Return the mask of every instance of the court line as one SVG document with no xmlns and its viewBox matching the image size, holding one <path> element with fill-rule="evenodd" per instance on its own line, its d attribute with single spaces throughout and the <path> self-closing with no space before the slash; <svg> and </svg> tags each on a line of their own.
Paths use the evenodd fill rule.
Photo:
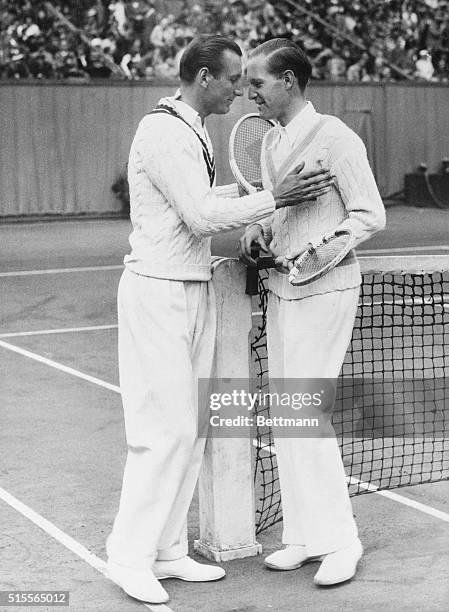
<svg viewBox="0 0 449 612">
<path fill-rule="evenodd" d="M 30 276 L 34 275 L 57 274 L 79 272 L 104 271 L 113 270 L 118 270 L 123 269 L 124 265 L 107 265 L 105 266 L 91 266 L 83 267 L 61 268 L 50 269 L 32 270 L 25 270 L 6 272 L 0 272 L 0 277 Z"/>
<path fill-rule="evenodd" d="M 115 324 L 110 324 L 108 325 L 88 326 L 69 328 L 60 328 L 40 330 L 35 330 L 20 332 L 10 332 L 0 333 L 0 338 L 8 338 L 23 337 L 41 335 L 49 335 L 54 334 L 90 331 L 117 329 L 119 325 Z M 262 316 L 262 311 L 252 312 L 252 316 Z"/>
<path fill-rule="evenodd" d="M 413 508 L 422 512 L 449 523 L 449 513 L 444 512 L 422 503 L 390 491 L 379 490 L 377 486 L 365 482 L 353 477 L 347 477 L 347 480 L 352 484 L 356 484 L 365 490 L 373 492 L 379 495 Z"/>
<path fill-rule="evenodd" d="M 416 252 L 437 251 L 441 250 L 444 251 L 449 251 L 449 246 L 445 245 L 430 245 L 428 246 L 409 246 L 390 248 L 364 249 L 356 249 L 357 255 L 365 256 L 372 255 L 377 255 L 383 253 L 406 253 L 412 251 Z"/>
<path fill-rule="evenodd" d="M 120 394 L 120 390 L 119 386 L 111 384 L 96 377 L 91 376 L 73 368 L 64 365 L 35 353 L 0 340 L 0 346 L 6 349 L 34 360 L 38 362 L 56 369 L 76 377 L 87 381 L 114 392 Z"/>
<path fill-rule="evenodd" d="M 438 519 L 449 523 L 449 513 L 444 512 L 422 503 L 408 498 L 402 495 L 393 492 L 381 490 L 376 486 L 353 477 L 347 476 L 346 478 L 349 483 L 358 485 L 365 490 L 370 491 L 378 495 L 407 506 Z M 257 440 L 253 440 L 253 445 L 259 449 L 277 455 L 273 445 L 262 445 Z"/>
<path fill-rule="evenodd" d="M 116 324 L 111 324 L 109 325 L 105 325 L 89 326 L 69 328 L 61 328 L 41 330 L 35 330 L 20 332 L 14 332 L 0 333 L 0 338 L 6 338 L 21 337 L 38 335 L 42 335 L 77 332 L 90 331 L 104 330 L 115 329 L 119 326 Z"/>
<path fill-rule="evenodd" d="M 4 488 L 0 487 L 0 498 L 11 507 L 44 531 L 50 536 L 102 574 L 109 580 L 117 584 L 107 573 L 105 562 L 55 525 L 38 513 L 5 490 Z M 138 602 L 155 612 L 173 612 L 171 609 L 163 604 L 152 605 L 142 602 Z"/>
</svg>

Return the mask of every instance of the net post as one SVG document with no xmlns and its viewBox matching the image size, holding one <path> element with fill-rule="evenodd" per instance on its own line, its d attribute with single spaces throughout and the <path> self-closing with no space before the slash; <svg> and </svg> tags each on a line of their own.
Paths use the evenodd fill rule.
<svg viewBox="0 0 449 612">
<path fill-rule="evenodd" d="M 262 552 L 262 546 L 256 542 L 252 441 L 250 437 L 238 438 L 208 438 L 199 483 L 200 523 L 200 537 L 194 544 L 196 551 L 207 558 L 218 562 L 258 555 Z M 238 260 L 220 259 L 214 262 L 213 282 L 217 301 L 217 328 L 215 378 L 249 378 L 249 335 L 252 323 L 251 298 L 245 294 L 246 268 Z"/>
</svg>

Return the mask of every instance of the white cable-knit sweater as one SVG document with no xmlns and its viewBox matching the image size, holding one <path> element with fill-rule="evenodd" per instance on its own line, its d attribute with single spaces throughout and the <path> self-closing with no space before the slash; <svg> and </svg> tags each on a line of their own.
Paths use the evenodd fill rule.
<svg viewBox="0 0 449 612">
<path fill-rule="evenodd" d="M 159 278 L 187 281 L 202 281 L 211 279 L 210 236 L 219 232 L 237 228 L 261 219 L 274 212 L 275 204 L 271 191 L 262 191 L 254 195 L 238 198 L 238 190 L 236 185 L 211 188 L 200 141 L 189 126 L 178 118 L 162 114 L 151 114 L 144 117 L 139 125 L 130 150 L 128 172 L 133 230 L 129 240 L 133 251 L 124 258 L 126 267 L 139 274 Z M 160 102 L 174 107 L 188 123 L 200 131 L 202 127 L 197 113 L 190 107 L 174 98 L 164 98 Z"/>
<path fill-rule="evenodd" d="M 271 153 L 276 171 L 290 152 L 299 146 L 299 154 L 291 161 L 290 168 L 297 166 L 302 161 L 306 162 L 303 173 L 317 167 L 320 159 L 335 177 L 336 186 L 316 201 L 307 202 L 302 205 L 280 209 L 260 224 L 274 256 L 289 256 L 296 255 L 303 251 L 309 242 L 319 241 L 325 234 L 336 229 L 349 228 L 353 233 L 356 246 L 385 226 L 385 210 L 369 165 L 364 144 L 352 130 L 336 117 L 329 117 L 310 145 L 301 150 L 300 144 L 310 130 L 323 116 L 315 111 L 309 101 L 306 106 L 285 128 L 275 127 L 280 133 L 274 140 Z M 359 266 L 353 251 L 340 264 L 319 280 L 302 287 L 289 284 L 287 273 L 270 269 L 269 280 L 269 289 L 283 299 L 294 299 L 359 286 L 361 279 Z M 268 134 L 264 141 L 262 156 L 263 186 L 268 189 L 272 188 L 267 166 L 267 144 L 271 139 Z"/>
</svg>

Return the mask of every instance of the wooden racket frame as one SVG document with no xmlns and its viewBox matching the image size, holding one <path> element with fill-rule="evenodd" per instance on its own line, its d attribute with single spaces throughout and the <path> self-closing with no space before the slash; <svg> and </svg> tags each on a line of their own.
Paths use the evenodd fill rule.
<svg viewBox="0 0 449 612">
<path fill-rule="evenodd" d="M 237 131 L 242 123 L 249 118 L 256 118 L 261 119 L 274 127 L 274 122 L 261 118 L 258 113 L 248 113 L 238 120 L 233 127 L 229 139 L 229 162 L 234 178 L 242 189 L 248 194 L 256 193 L 258 191 L 256 187 L 250 184 L 241 173 L 234 156 L 234 144 Z"/>
<path fill-rule="evenodd" d="M 341 230 L 337 230 L 331 234 L 324 236 L 320 243 L 316 244 L 309 243 L 306 250 L 294 261 L 294 265 L 289 274 L 289 282 L 294 286 L 304 286 L 322 277 L 340 263 L 353 247 L 353 233 L 348 229 L 343 229 Z M 331 238 L 346 235 L 348 238 L 346 246 L 320 271 L 297 282 L 297 274 L 300 270 L 302 265 L 310 256 L 314 254 L 318 247 L 322 244 L 326 244 Z"/>
</svg>

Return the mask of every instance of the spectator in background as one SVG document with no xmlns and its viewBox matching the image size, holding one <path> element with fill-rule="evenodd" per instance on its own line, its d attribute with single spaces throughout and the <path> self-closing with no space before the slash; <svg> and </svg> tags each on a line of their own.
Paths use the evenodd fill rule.
<svg viewBox="0 0 449 612">
<path fill-rule="evenodd" d="M 79 68 L 77 58 L 74 52 L 69 52 L 65 58 L 62 66 L 59 72 L 59 77 L 66 79 L 79 81 L 81 80 L 85 81 L 89 80 L 89 74 L 85 71 Z"/>
<path fill-rule="evenodd" d="M 110 3 L 108 8 L 111 14 L 111 19 L 116 25 L 118 34 L 121 36 L 125 36 L 125 27 L 127 23 L 125 5 L 122 0 L 118 0 Z"/>
<path fill-rule="evenodd" d="M 153 29 L 150 36 L 150 41 L 153 47 L 157 50 L 164 45 L 164 31 L 166 20 L 162 19 Z"/>
<path fill-rule="evenodd" d="M 86 34 L 91 37 L 95 37 L 99 36 L 99 30 L 97 22 L 97 10 L 94 8 L 92 8 L 87 11 L 87 21 L 84 26 L 83 29 Z"/>
<path fill-rule="evenodd" d="M 122 70 L 123 70 L 129 79 L 133 78 L 137 79 L 144 75 L 140 68 L 142 62 L 141 49 L 141 43 L 139 39 L 135 39 L 131 47 L 130 52 L 124 55 L 120 64 Z"/>
<path fill-rule="evenodd" d="M 143 0 L 134 0 L 125 4 L 126 15 L 136 36 L 138 37 L 142 35 L 145 28 L 145 19 L 150 16 L 154 10 L 149 4 Z"/>
<path fill-rule="evenodd" d="M 27 16 L 25 19 L 25 23 L 21 25 L 17 28 L 17 33 L 22 40 L 26 41 L 30 38 L 35 36 L 39 36 L 41 33 L 39 26 L 34 22 L 31 16 Z"/>
<path fill-rule="evenodd" d="M 109 35 L 114 41 L 114 47 L 113 56 L 115 63 L 120 64 L 121 61 L 124 55 L 130 51 L 134 38 L 133 33 L 127 21 L 123 30 L 123 34 L 119 34 L 116 28 L 116 24 L 112 22 L 109 27 Z"/>
<path fill-rule="evenodd" d="M 143 28 L 141 37 L 142 45 L 142 49 L 143 53 L 147 53 L 152 48 L 151 39 L 151 35 L 154 28 L 157 24 L 160 18 L 155 9 L 152 6 L 147 13 L 144 20 L 143 24 Z"/>
<path fill-rule="evenodd" d="M 435 70 L 433 65 L 431 56 L 427 50 L 421 50 L 418 55 L 418 58 L 415 65 L 415 76 L 419 79 L 428 81 L 432 80 Z"/>
<path fill-rule="evenodd" d="M 53 23 L 53 19 L 51 17 L 43 7 L 40 7 L 36 12 L 36 23 L 39 27 L 42 32 L 48 32 L 51 28 Z"/>
<path fill-rule="evenodd" d="M 368 70 L 368 66 L 370 58 L 369 54 L 364 51 L 358 61 L 353 64 L 348 68 L 346 76 L 347 80 L 351 82 L 365 82 L 370 80 L 370 76 Z"/>
<path fill-rule="evenodd" d="M 342 56 L 340 47 L 339 47 L 338 43 L 333 43 L 331 52 L 330 56 L 326 63 L 326 78 L 331 81 L 339 81 L 345 79 L 346 69 L 346 63 Z"/>
<path fill-rule="evenodd" d="M 88 64 L 88 50 L 86 45 L 84 42 L 80 42 L 76 47 L 76 54 L 78 62 L 78 67 L 82 70 L 86 71 Z"/>
<path fill-rule="evenodd" d="M 95 46 L 91 47 L 89 52 L 87 64 L 86 71 L 91 78 L 107 78 L 111 76 L 112 70 L 107 64 L 102 52 L 101 42 L 98 42 Z"/>
<path fill-rule="evenodd" d="M 152 51 L 148 51 L 144 57 L 141 64 L 141 69 L 143 74 L 143 78 L 147 80 L 153 80 L 155 77 L 155 73 L 153 65 L 153 55 Z"/>
<path fill-rule="evenodd" d="M 6 71 L 6 78 L 11 79 L 20 79 L 29 77 L 31 74 L 23 53 L 21 53 L 19 49 L 12 49 L 10 53 L 9 62 Z"/>
<path fill-rule="evenodd" d="M 57 73 L 55 63 L 51 54 L 46 51 L 43 48 L 31 55 L 28 61 L 28 66 L 32 77 L 38 79 L 52 79 L 57 78 Z"/>
<path fill-rule="evenodd" d="M 389 59 L 392 64 L 394 64 L 403 70 L 408 73 L 412 72 L 414 68 L 414 64 L 413 60 L 409 57 L 409 53 L 407 49 L 407 45 L 406 41 L 404 37 L 398 34 L 394 41 L 394 46 L 389 55 Z"/>
<path fill-rule="evenodd" d="M 64 35 L 59 41 L 59 48 L 54 55 L 54 60 L 57 67 L 59 70 L 63 66 L 66 58 L 70 52 L 70 47 L 68 39 Z"/>
<path fill-rule="evenodd" d="M 178 72 L 179 68 L 176 64 L 175 57 L 171 51 L 167 49 L 163 49 L 160 56 L 159 55 L 159 60 L 155 67 L 155 79 L 167 80 L 171 81 L 176 79 Z"/>
<path fill-rule="evenodd" d="M 373 81 L 380 81 L 384 80 L 387 75 L 391 74 L 388 67 L 384 53 L 383 49 L 379 48 L 375 48 L 372 52 L 374 56 L 373 65 Z"/>
<path fill-rule="evenodd" d="M 440 82 L 448 82 L 449 78 L 449 74 L 448 65 L 449 67 L 448 58 L 448 53 L 446 52 L 445 54 L 441 54 L 436 67 L 436 73 Z"/>
<path fill-rule="evenodd" d="M 373 0 L 366 2 L 358 0 L 307 0 L 304 5 L 313 11 L 313 17 L 297 11 L 288 2 L 265 2 L 258 0 L 224 0 L 221 4 L 190 0 L 166 3 L 160 0 L 55 0 L 52 4 L 91 40 L 100 38 L 104 51 L 106 45 L 118 66 L 130 52 L 134 41 L 139 39 L 141 56 L 146 57 L 143 69 L 135 71 L 131 78 L 144 78 L 145 74 L 170 73 L 172 60 L 177 65 L 176 52 L 199 33 L 221 33 L 237 40 L 244 53 L 274 36 L 292 39 L 306 50 L 313 63 L 313 78 L 339 80 L 346 78 L 349 68 L 356 65 L 363 55 L 357 47 L 336 41 L 335 32 L 314 17 L 320 18 L 369 50 L 376 49 L 371 78 L 376 81 L 405 78 L 388 68 L 388 63 L 394 64 L 413 78 L 429 80 L 417 74 L 416 57 L 420 49 L 426 49 L 432 57 L 434 69 L 432 80 L 447 79 L 449 38 L 449 12 L 447 0 Z M 0 48 L 2 52 L 2 79 L 11 74 L 16 78 L 33 78 L 36 71 L 36 53 L 42 49 L 56 57 L 57 70 L 62 68 L 68 52 L 76 53 L 79 70 L 87 70 L 86 52 L 82 53 L 79 37 L 58 21 L 43 0 L 0 0 Z M 97 75 L 112 75 L 111 70 L 97 70 Z M 166 13 L 166 4 L 174 11 L 173 15 Z M 428 65 L 425 74 L 432 70 Z"/>
</svg>

